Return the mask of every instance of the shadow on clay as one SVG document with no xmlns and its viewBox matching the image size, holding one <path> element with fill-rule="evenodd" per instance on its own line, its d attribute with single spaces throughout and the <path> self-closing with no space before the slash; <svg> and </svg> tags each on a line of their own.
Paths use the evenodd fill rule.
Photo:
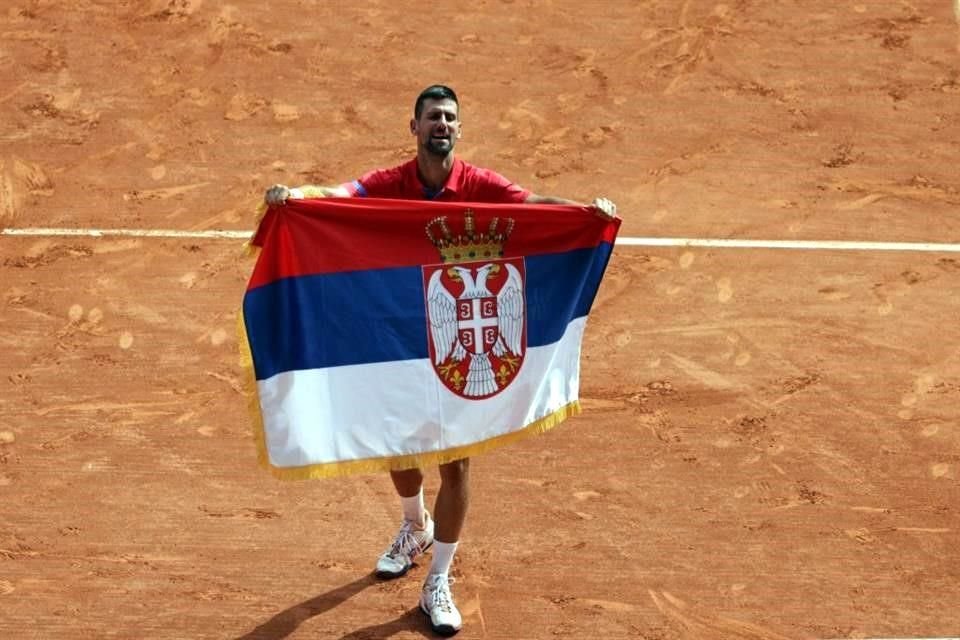
<svg viewBox="0 0 960 640">
<path fill-rule="evenodd" d="M 367 588 L 381 582 L 373 572 L 352 582 L 287 608 L 242 636 L 238 636 L 235 640 L 281 640 L 293 634 L 301 624 L 312 618 L 330 611 Z M 420 633 L 424 637 L 434 637 L 428 633 L 429 624 L 416 606 L 394 620 L 356 630 L 343 636 L 340 640 L 352 640 L 388 638 L 400 632 Z"/>
</svg>

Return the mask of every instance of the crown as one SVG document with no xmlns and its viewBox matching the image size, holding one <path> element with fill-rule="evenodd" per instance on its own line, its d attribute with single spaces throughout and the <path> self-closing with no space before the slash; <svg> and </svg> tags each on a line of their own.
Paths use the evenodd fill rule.
<svg viewBox="0 0 960 640">
<path fill-rule="evenodd" d="M 464 213 L 464 233 L 454 236 L 448 224 L 446 216 L 434 218 L 426 226 L 426 235 L 430 242 L 438 249 L 443 263 L 461 263 L 492 258 L 502 257 L 504 244 L 513 230 L 514 222 L 513 218 L 507 218 L 503 229 L 499 229 L 500 218 L 493 218 L 486 232 L 476 232 L 475 227 L 474 212 L 468 208 Z"/>
</svg>

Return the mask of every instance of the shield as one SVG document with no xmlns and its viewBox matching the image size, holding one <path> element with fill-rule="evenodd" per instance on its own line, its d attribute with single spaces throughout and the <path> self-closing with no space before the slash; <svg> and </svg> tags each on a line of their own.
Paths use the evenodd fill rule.
<svg viewBox="0 0 960 640">
<path fill-rule="evenodd" d="M 438 376 L 451 392 L 468 399 L 482 399 L 499 393 L 515 379 L 520 370 L 526 350 L 526 309 L 524 291 L 524 258 L 512 258 L 453 264 L 424 265 L 423 274 L 430 359 Z"/>
</svg>

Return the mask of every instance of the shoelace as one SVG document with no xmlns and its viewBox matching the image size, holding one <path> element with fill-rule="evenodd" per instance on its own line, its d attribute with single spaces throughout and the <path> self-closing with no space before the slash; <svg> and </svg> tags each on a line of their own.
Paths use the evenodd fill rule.
<svg viewBox="0 0 960 640">
<path fill-rule="evenodd" d="M 393 556 L 400 555 L 408 555 L 415 550 L 419 550 L 420 544 L 413 532 L 413 523 L 405 520 L 391 547 L 389 555 Z"/>
<path fill-rule="evenodd" d="M 431 596 L 431 609 L 439 609 L 446 613 L 451 613 L 453 609 L 452 595 L 448 586 L 456 581 L 453 577 L 445 580 L 441 577 L 435 580 L 428 588 L 432 591 Z"/>
</svg>

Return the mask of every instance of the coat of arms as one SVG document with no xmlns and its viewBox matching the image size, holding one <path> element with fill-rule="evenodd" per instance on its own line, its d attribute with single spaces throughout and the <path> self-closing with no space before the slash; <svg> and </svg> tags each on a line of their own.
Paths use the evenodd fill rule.
<svg viewBox="0 0 960 640">
<path fill-rule="evenodd" d="M 525 272 L 523 258 L 503 259 L 503 246 L 512 231 L 514 221 L 508 218 L 503 229 L 499 228 L 499 218 L 493 218 L 486 232 L 475 232 L 474 211 L 466 210 L 464 234 L 453 235 L 444 217 L 434 219 L 427 226 L 427 238 L 438 248 L 443 263 L 423 267 L 431 361 L 439 377 L 452 392 L 469 399 L 483 399 L 499 393 L 511 383 L 520 369 L 526 348 L 526 321 L 524 289 Z"/>
</svg>

